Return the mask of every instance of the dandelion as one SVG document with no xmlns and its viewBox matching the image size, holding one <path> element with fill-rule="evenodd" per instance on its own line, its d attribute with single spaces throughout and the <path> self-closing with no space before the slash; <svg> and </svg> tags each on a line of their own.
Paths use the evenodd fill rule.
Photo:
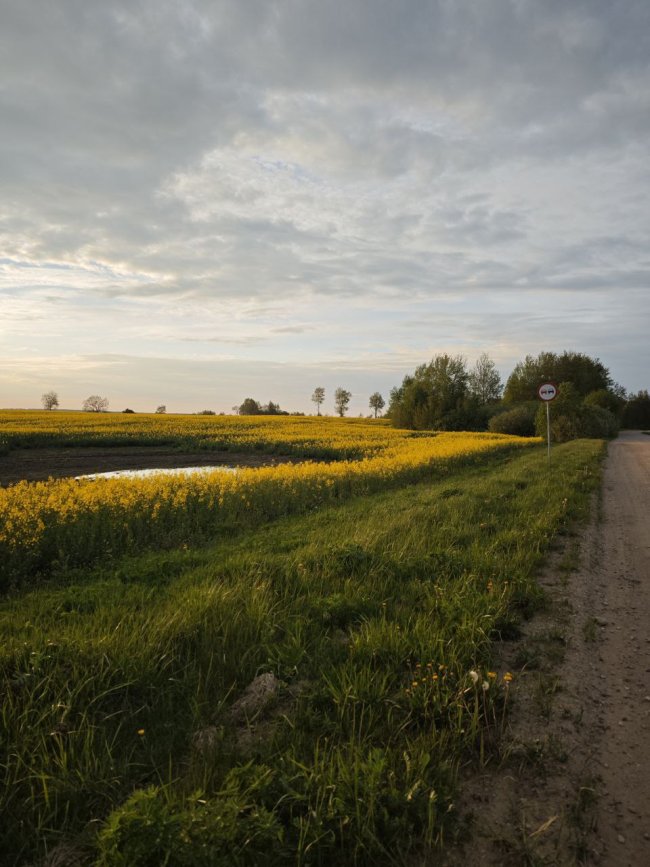
<svg viewBox="0 0 650 867">
<path fill-rule="evenodd" d="M 474 685 L 478 684 L 479 678 L 479 674 L 474 670 L 470 670 L 469 675 Z"/>
<path fill-rule="evenodd" d="M 489 681 L 486 680 L 482 682 L 482 688 L 485 693 L 490 688 L 490 684 Z"/>
<path fill-rule="evenodd" d="M 494 671 L 488 671 L 487 675 L 490 680 L 496 679 L 497 675 L 498 674 Z"/>
<path fill-rule="evenodd" d="M 511 672 L 506 672 L 503 676 L 503 681 L 507 684 L 508 684 L 513 680 L 513 676 Z"/>
<path fill-rule="evenodd" d="M 137 734 L 141 737 L 143 737 L 145 734 L 145 729 L 143 728 L 141 728 L 137 730 Z"/>
</svg>

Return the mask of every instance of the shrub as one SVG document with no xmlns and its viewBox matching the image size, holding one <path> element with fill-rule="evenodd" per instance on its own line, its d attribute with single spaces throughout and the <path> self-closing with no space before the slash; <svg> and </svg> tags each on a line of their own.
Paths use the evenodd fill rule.
<svg viewBox="0 0 650 867">
<path fill-rule="evenodd" d="M 625 400 L 607 389 L 601 389 L 590 392 L 584 399 L 584 405 L 599 407 L 608 411 L 617 416 L 619 416 L 625 404 Z"/>
<path fill-rule="evenodd" d="M 554 442 L 560 443 L 579 438 L 593 438 L 602 439 L 615 437 L 618 432 L 618 422 L 616 418 L 610 411 L 597 406 L 591 406 L 583 403 L 572 406 L 565 406 L 551 407 L 551 436 Z M 539 406 L 536 418 L 536 430 L 538 435 L 545 438 L 547 434 L 546 419 L 546 410 L 545 406 Z"/>
<path fill-rule="evenodd" d="M 631 397 L 625 406 L 622 413 L 622 427 L 630 429 L 646 429 L 650 427 L 650 396 L 647 390 L 643 391 L 639 391 L 637 395 Z"/>
<path fill-rule="evenodd" d="M 163 864 L 169 867 L 241 867 L 273 862 L 268 856 L 277 848 L 282 832 L 278 819 L 264 807 L 255 803 L 254 794 L 266 785 L 271 773 L 268 768 L 247 766 L 229 771 L 220 796 L 205 798 L 198 792 L 179 803 L 163 789 L 155 787 L 137 791 L 120 807 L 112 813 L 99 837 L 100 856 L 96 867 L 158 867 Z"/>
<path fill-rule="evenodd" d="M 537 404 L 526 403 L 518 406 L 512 409 L 493 416 L 488 423 L 488 427 L 489 431 L 496 433 L 508 434 L 527 437 L 535 435 L 535 417 L 537 410 Z"/>
</svg>

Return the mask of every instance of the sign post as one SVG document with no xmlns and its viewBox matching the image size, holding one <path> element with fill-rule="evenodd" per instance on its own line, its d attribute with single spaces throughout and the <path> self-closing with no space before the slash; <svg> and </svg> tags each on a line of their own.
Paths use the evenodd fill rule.
<svg viewBox="0 0 650 867">
<path fill-rule="evenodd" d="M 557 385 L 551 382 L 546 382 L 539 386 L 537 394 L 539 398 L 546 403 L 547 427 L 547 455 L 549 466 L 550 464 L 551 435 L 550 418 L 550 403 L 558 396 L 558 389 Z"/>
</svg>

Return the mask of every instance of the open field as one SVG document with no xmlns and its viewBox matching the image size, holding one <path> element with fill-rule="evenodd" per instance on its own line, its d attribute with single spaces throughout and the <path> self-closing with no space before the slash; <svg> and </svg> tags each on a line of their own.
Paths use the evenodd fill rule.
<svg viewBox="0 0 650 867">
<path fill-rule="evenodd" d="M 0 607 L 3 640 L 0 663 L 3 681 L 1 847 L 18 865 L 69 851 L 83 864 L 124 865 L 167 864 L 436 864 L 441 845 L 460 831 L 453 810 L 459 764 L 485 762 L 496 751 L 508 708 L 510 673 L 491 670 L 494 642 L 517 635 L 519 621 L 543 602 L 533 577 L 553 536 L 581 513 L 599 478 L 600 443 L 582 440 L 555 449 L 552 474 L 541 446 L 472 448 L 457 435 L 442 449 L 445 437 L 418 438 L 360 461 L 304 468 L 282 467 L 242 472 L 249 504 L 233 519 L 167 549 L 127 557 L 109 551 L 94 568 L 71 568 L 60 562 L 47 581 L 12 593 Z M 286 515 L 280 492 L 313 496 L 319 471 L 337 471 L 340 496 L 307 499 L 306 514 Z M 256 502 L 254 484 L 268 486 Z M 57 482 L 28 488 L 57 490 Z M 268 515 L 268 502 L 283 505 Z"/>
<path fill-rule="evenodd" d="M 458 466 L 471 464 L 499 452 L 531 447 L 539 441 L 495 434 L 448 433 L 417 435 L 379 425 L 347 423 L 343 420 L 270 418 L 251 426 L 246 419 L 211 419 L 214 441 L 241 448 L 244 441 L 258 455 L 265 448 L 290 454 L 297 449 L 334 455 L 339 459 L 326 464 L 313 462 L 241 469 L 235 476 L 217 471 L 195 476 L 154 476 L 147 478 L 84 480 L 65 478 L 33 483 L 20 482 L 0 490 L 0 587 L 7 588 L 35 575 L 88 564 L 152 546 L 163 547 L 185 545 L 244 526 L 252 527 L 288 514 L 311 511 L 329 503 L 448 473 Z M 51 438 L 62 444 L 77 442 L 77 434 L 62 413 Z M 112 444 L 123 440 L 123 421 L 116 415 L 101 434 Z M 205 434 L 194 432 L 197 444 Z M 35 439 L 33 443 L 43 444 L 49 440 Z M 156 417 L 150 419 L 155 433 Z M 27 432 L 21 441 L 30 442 Z"/>
<path fill-rule="evenodd" d="M 186 451 L 222 451 L 291 454 L 306 458 L 322 458 L 337 459 L 370 457 L 405 440 L 431 435 L 426 433 L 393 429 L 387 420 L 298 416 L 221 416 L 63 412 L 0 410 L 0 448 L 27 448 L 89 446 L 167 446 Z"/>
</svg>

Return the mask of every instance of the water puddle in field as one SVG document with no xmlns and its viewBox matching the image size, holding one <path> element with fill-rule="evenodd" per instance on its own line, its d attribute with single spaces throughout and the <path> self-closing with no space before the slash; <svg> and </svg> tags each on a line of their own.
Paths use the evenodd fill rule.
<svg viewBox="0 0 650 867">
<path fill-rule="evenodd" d="M 235 467 L 221 466 L 197 466 L 193 467 L 173 468 L 157 468 L 134 470 L 119 470 L 75 476 L 76 480 L 118 478 L 137 478 L 146 477 L 154 475 L 189 475 L 214 472 L 216 471 L 229 473 L 233 473 L 237 472 L 239 468 Z"/>
</svg>

